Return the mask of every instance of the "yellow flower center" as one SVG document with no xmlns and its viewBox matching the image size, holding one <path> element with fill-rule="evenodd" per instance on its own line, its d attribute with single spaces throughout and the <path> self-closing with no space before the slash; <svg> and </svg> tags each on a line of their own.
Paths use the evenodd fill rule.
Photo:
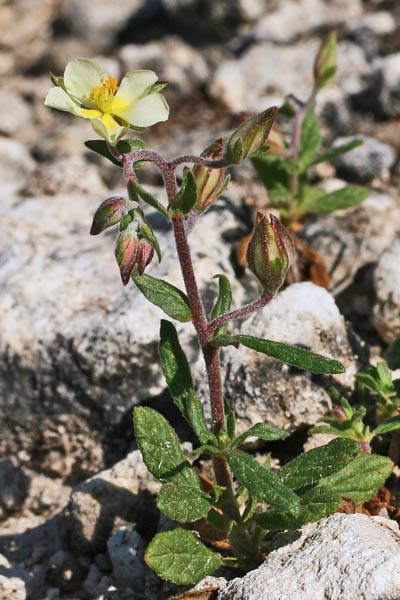
<svg viewBox="0 0 400 600">
<path fill-rule="evenodd" d="M 100 79 L 101 85 L 93 87 L 91 91 L 91 99 L 103 113 L 110 113 L 113 99 L 118 89 L 117 79 L 113 77 L 109 76 L 107 80 L 103 78 Z"/>
</svg>

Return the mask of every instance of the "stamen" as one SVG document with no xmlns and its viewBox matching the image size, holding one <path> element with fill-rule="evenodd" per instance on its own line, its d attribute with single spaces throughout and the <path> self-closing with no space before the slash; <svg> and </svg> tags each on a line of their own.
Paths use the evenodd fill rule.
<svg viewBox="0 0 400 600">
<path fill-rule="evenodd" d="M 108 113 L 111 108 L 113 98 L 118 89 L 117 79 L 113 77 L 109 76 L 106 81 L 104 78 L 100 78 L 101 86 L 96 86 L 92 88 L 91 95 L 92 100 L 98 107 L 103 113 Z"/>
</svg>

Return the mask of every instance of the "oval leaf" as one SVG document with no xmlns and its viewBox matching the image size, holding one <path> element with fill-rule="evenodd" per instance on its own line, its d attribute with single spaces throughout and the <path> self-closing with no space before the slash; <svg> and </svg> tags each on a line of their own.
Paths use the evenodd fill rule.
<svg viewBox="0 0 400 600">
<path fill-rule="evenodd" d="M 175 432 L 164 417 L 153 409 L 146 407 L 136 407 L 134 410 L 134 426 L 136 439 L 146 465 L 151 474 L 162 482 L 175 481 L 179 480 L 194 488 L 201 489 L 199 479 L 195 472 L 182 453 L 179 440 Z"/>
<path fill-rule="evenodd" d="M 204 545 L 194 533 L 178 527 L 174 527 L 155 536 L 148 547 L 145 556 L 145 563 L 163 579 L 171 581 L 176 584 L 181 585 L 195 584 L 205 576 L 213 574 L 221 565 L 221 559 Z"/>
<path fill-rule="evenodd" d="M 192 316 L 188 298 L 182 291 L 165 281 L 150 276 L 146 274 L 139 275 L 137 268 L 135 268 L 132 274 L 132 278 L 139 289 L 148 300 L 163 310 L 170 317 L 181 322 L 187 322 L 191 320 Z"/>
<path fill-rule="evenodd" d="M 242 335 L 230 336 L 225 334 L 216 337 L 211 340 L 212 346 L 221 347 L 231 345 L 237 347 L 241 344 L 249 348 L 265 354 L 271 357 L 301 369 L 316 373 L 335 374 L 344 373 L 345 369 L 341 363 L 337 361 L 298 347 L 279 342 L 272 341 L 252 336 Z"/>
<path fill-rule="evenodd" d="M 328 194 L 323 194 L 316 198 L 308 200 L 302 203 L 301 208 L 314 214 L 325 214 L 334 212 L 338 210 L 352 207 L 357 205 L 366 199 L 369 195 L 369 190 L 359 186 L 346 186 Z"/>
<path fill-rule="evenodd" d="M 201 490 L 185 484 L 180 481 L 176 481 L 165 484 L 161 489 L 157 499 L 157 505 L 160 511 L 170 518 L 183 523 L 191 522 L 199 519 L 205 516 L 209 511 L 211 507 L 211 503 L 209 497 Z"/>
</svg>

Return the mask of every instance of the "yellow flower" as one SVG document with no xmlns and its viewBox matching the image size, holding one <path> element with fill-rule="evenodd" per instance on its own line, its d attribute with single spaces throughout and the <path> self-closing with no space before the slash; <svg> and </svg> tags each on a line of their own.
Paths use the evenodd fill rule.
<svg viewBox="0 0 400 600">
<path fill-rule="evenodd" d="M 129 127 L 136 128 L 143 128 L 168 119 L 169 109 L 165 99 L 159 92 L 165 84 L 156 84 L 158 77 L 152 70 L 131 71 L 126 74 L 119 85 L 116 79 L 108 75 L 101 66 L 92 60 L 79 58 L 67 63 L 63 78 L 54 78 L 57 87 L 50 88 L 45 100 L 45 105 L 60 110 L 66 111 L 83 118 L 89 119 L 94 130 L 97 134 L 108 141 L 111 145 L 115 145 L 126 132 Z"/>
</svg>

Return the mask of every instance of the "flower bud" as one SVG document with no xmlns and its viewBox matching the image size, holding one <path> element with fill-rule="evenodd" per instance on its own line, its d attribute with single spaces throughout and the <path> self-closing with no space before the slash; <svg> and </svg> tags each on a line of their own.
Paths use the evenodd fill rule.
<svg viewBox="0 0 400 600">
<path fill-rule="evenodd" d="M 243 122 L 240 126 L 231 136 L 228 141 L 225 156 L 226 161 L 230 164 L 238 164 L 247 157 L 252 155 L 263 147 L 267 140 L 278 110 L 277 107 L 271 107 L 265 111 L 257 114 Z"/>
<path fill-rule="evenodd" d="M 146 240 L 142 238 L 139 242 L 137 253 L 137 263 L 139 276 L 143 274 L 147 266 L 152 260 L 154 253 L 154 249 L 153 245 Z"/>
<path fill-rule="evenodd" d="M 337 36 L 335 31 L 333 31 L 324 39 L 316 57 L 314 63 L 314 74 L 315 88 L 318 90 L 325 86 L 334 76 L 336 72 L 336 48 Z"/>
<path fill-rule="evenodd" d="M 215 201 L 225 188 L 229 180 L 226 176 L 226 169 L 215 169 L 203 166 L 199 164 L 193 168 L 193 172 L 197 186 L 197 200 L 194 209 L 200 212 L 205 210 Z M 221 160 L 223 153 L 223 140 L 219 139 L 202 152 L 201 156 L 210 160 Z"/>
<path fill-rule="evenodd" d="M 96 210 L 90 232 L 91 235 L 96 235 L 119 222 L 123 216 L 127 214 L 127 204 L 125 199 L 121 197 L 111 197 L 104 201 Z"/>
<path fill-rule="evenodd" d="M 295 249 L 293 242 L 287 231 L 275 216 L 271 215 L 269 219 L 259 212 L 257 212 L 256 220 L 247 252 L 247 261 L 250 269 L 258 279 L 266 292 L 274 295 L 283 284 L 288 270 L 294 257 Z"/>
<path fill-rule="evenodd" d="M 137 234 L 137 229 L 134 222 L 130 222 L 123 231 L 120 231 L 116 244 L 115 251 L 115 255 L 120 271 L 122 281 L 124 286 L 128 284 L 132 272 L 137 260 L 139 241 Z"/>
<path fill-rule="evenodd" d="M 344 406 L 337 405 L 333 405 L 331 411 L 334 417 L 339 421 L 344 421 L 348 420 L 348 418 L 343 407 Z"/>
</svg>

